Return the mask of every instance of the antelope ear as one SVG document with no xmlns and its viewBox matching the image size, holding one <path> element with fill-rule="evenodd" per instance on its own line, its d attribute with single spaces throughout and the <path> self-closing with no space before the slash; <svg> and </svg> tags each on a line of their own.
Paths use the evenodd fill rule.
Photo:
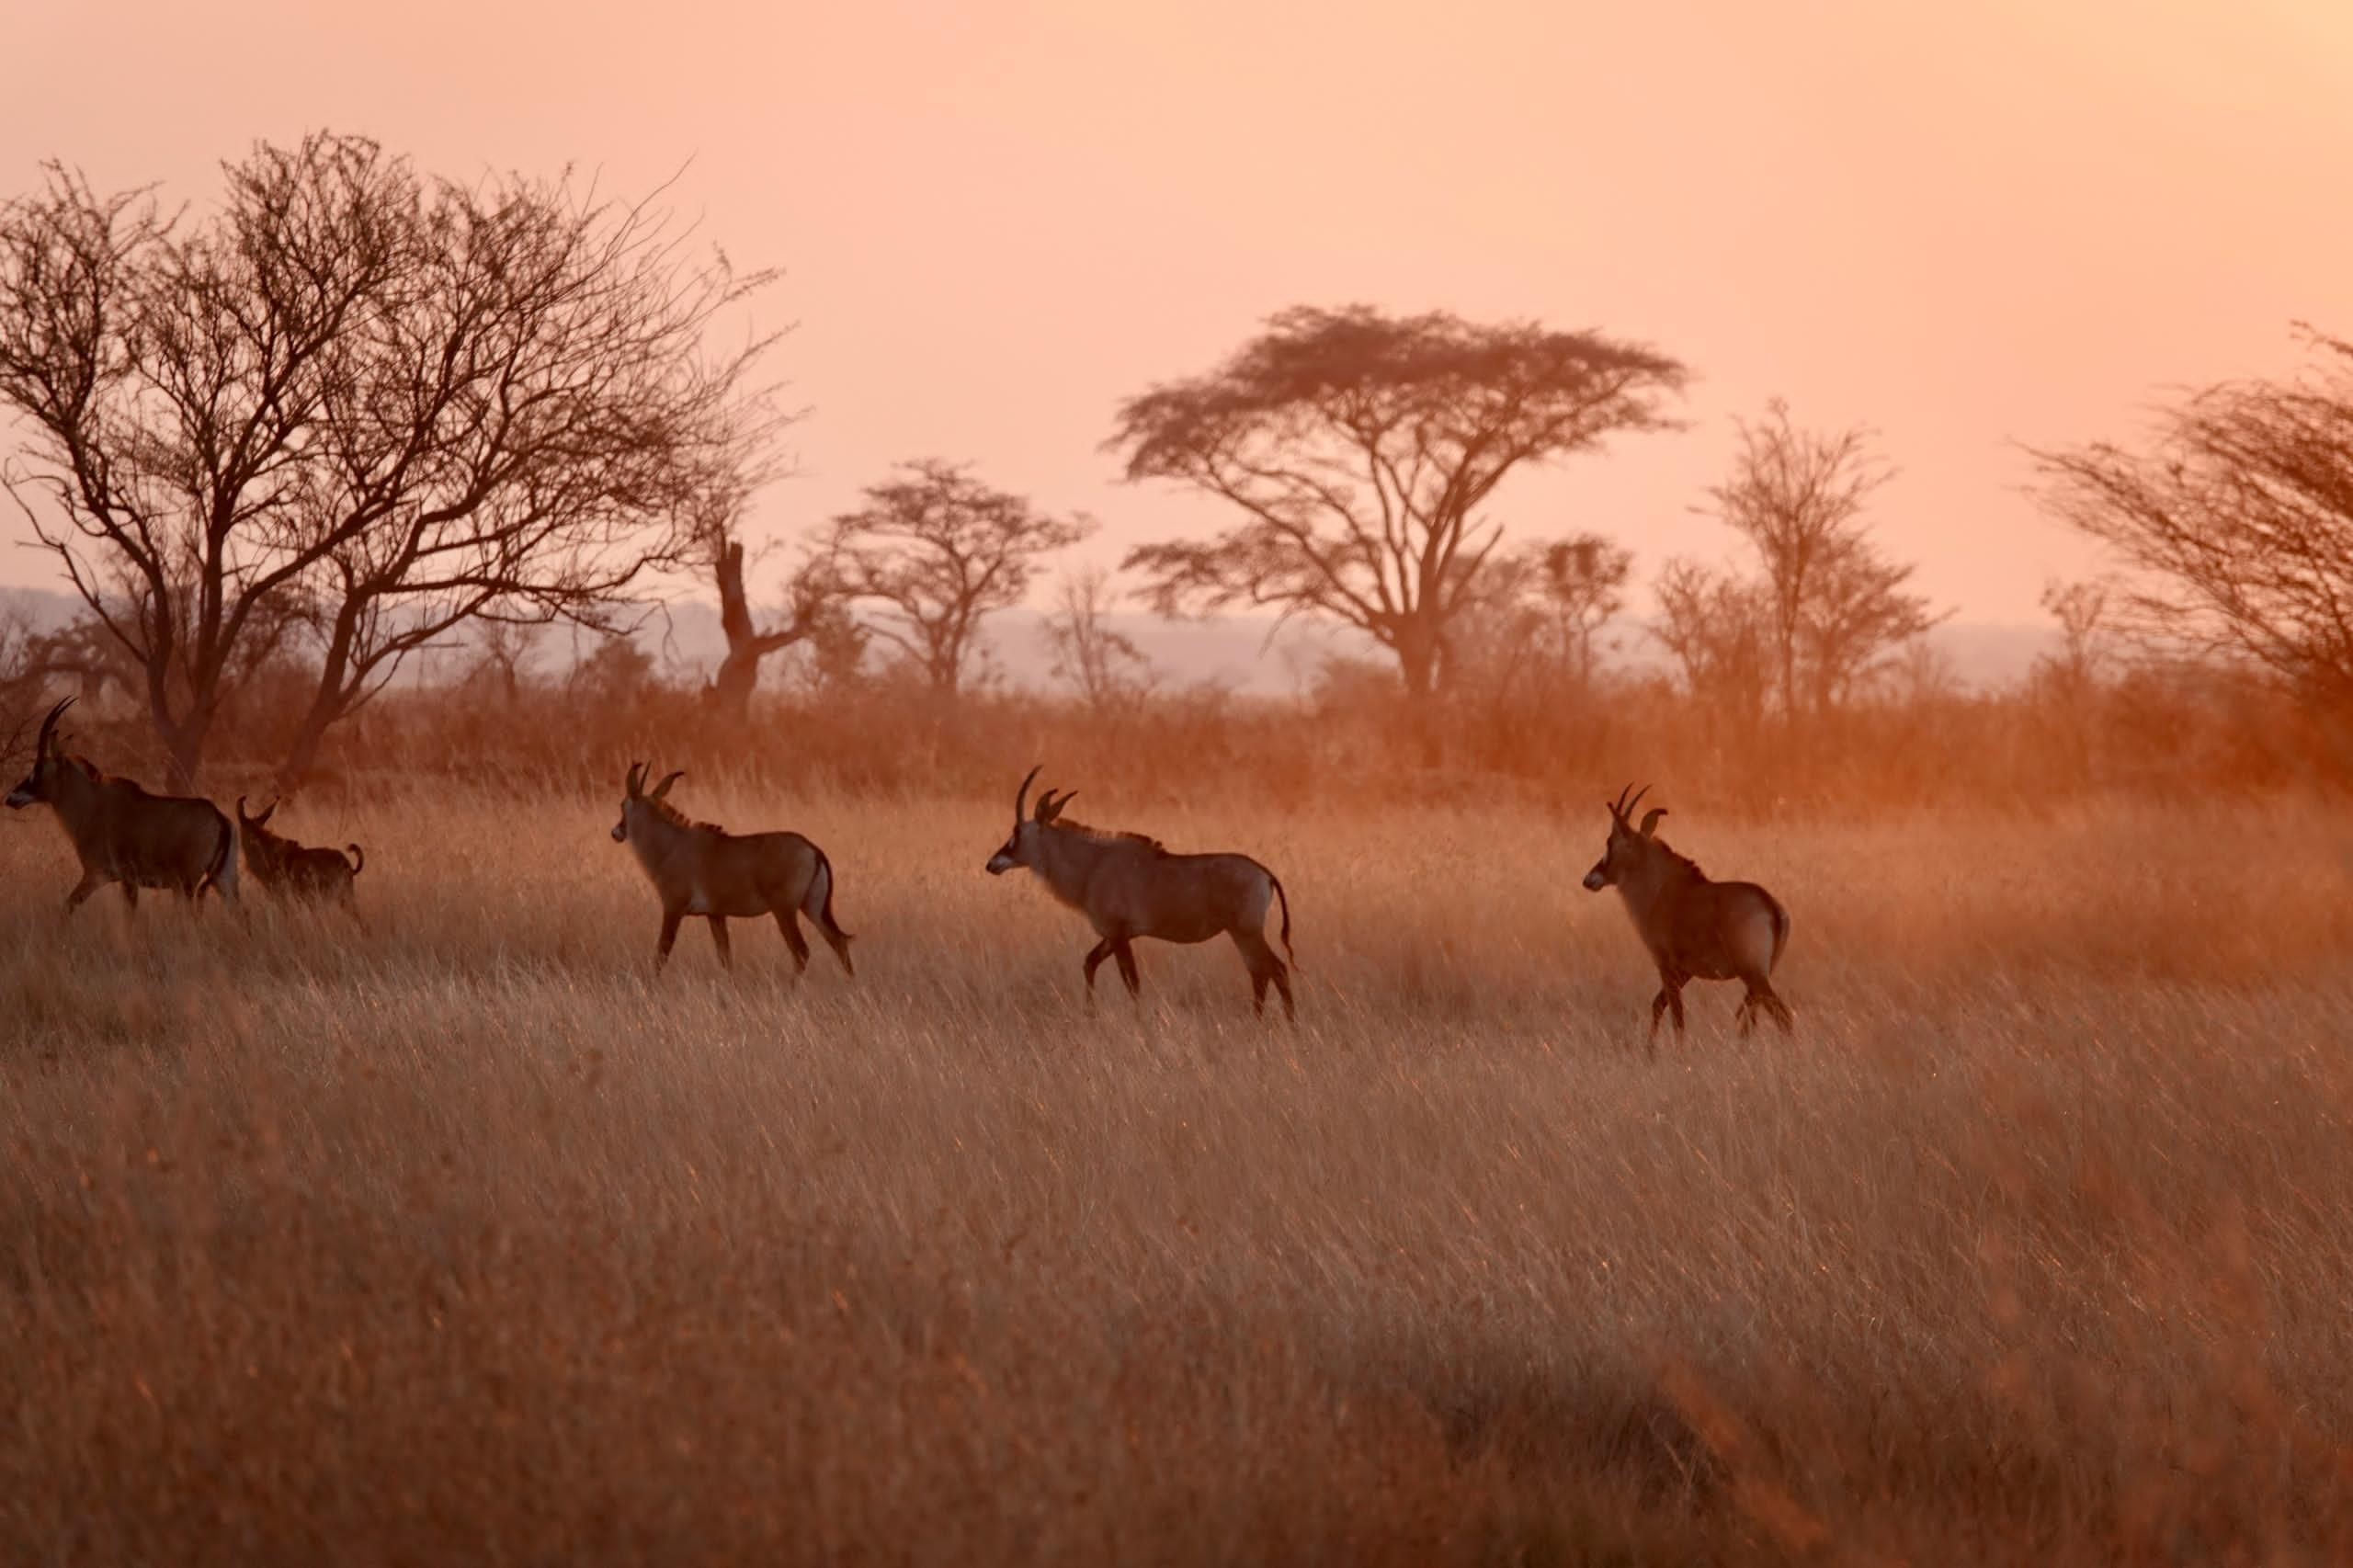
<svg viewBox="0 0 2353 1568">
<path fill-rule="evenodd" d="M 1646 839 L 1654 837 L 1658 821 L 1668 813 L 1667 809 L 1662 807 L 1652 809 L 1644 813 L 1640 829 L 1641 835 Z"/>
<path fill-rule="evenodd" d="M 1041 824 L 1050 824 L 1057 821 L 1069 801 L 1076 793 L 1075 789 L 1064 792 L 1049 801 L 1040 801 L 1038 821 Z"/>
<path fill-rule="evenodd" d="M 647 798 L 656 802 L 662 801 L 674 785 L 683 775 L 683 770 L 675 770 L 657 784 Z"/>
</svg>

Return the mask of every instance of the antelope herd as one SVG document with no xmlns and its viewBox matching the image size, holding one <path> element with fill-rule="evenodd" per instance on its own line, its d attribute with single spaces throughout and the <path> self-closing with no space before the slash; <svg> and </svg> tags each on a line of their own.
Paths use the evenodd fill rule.
<svg viewBox="0 0 2353 1568">
<path fill-rule="evenodd" d="M 989 875 L 1029 869 L 1055 899 L 1085 915 L 1098 938 L 1081 965 L 1090 1001 L 1098 967 L 1110 959 L 1131 997 L 1142 990 L 1132 943 L 1142 937 L 1192 945 L 1229 935 L 1246 966 L 1260 1014 L 1270 986 L 1292 1017 L 1290 912 L 1281 879 L 1256 858 L 1237 853 L 1178 854 L 1143 835 L 1086 828 L 1062 815 L 1074 790 L 1028 795 L 1041 767 L 1032 767 L 1016 791 L 1013 832 L 984 865 Z M 256 881 L 280 899 L 333 901 L 357 917 L 356 881 L 366 861 L 359 846 L 308 847 L 268 829 L 276 801 L 249 816 L 240 796 L 235 823 L 203 798 L 160 796 L 63 751 L 57 726 L 74 699 L 51 707 L 39 728 L 30 770 L 5 799 L 9 809 L 51 805 L 80 859 L 81 877 L 65 899 L 69 915 L 103 884 L 116 883 L 132 906 L 142 887 L 174 891 L 199 906 L 207 889 L 237 902 L 239 848 Z M 1629 788 L 1608 803 L 1609 835 L 1583 884 L 1594 892 L 1615 886 L 1661 981 L 1651 1007 L 1651 1040 L 1666 1016 L 1684 1032 L 1683 987 L 1692 980 L 1739 980 L 1746 989 L 1734 1020 L 1745 1035 L 1761 1013 L 1790 1032 L 1793 1013 L 1770 983 L 1791 932 L 1788 911 L 1757 884 L 1715 881 L 1656 836 L 1663 806 L 1632 818 L 1644 794 Z M 811 953 L 799 925 L 804 915 L 851 975 L 850 936 L 834 917 L 835 869 L 823 849 L 797 832 L 735 833 L 688 818 L 666 801 L 681 771 L 646 790 L 647 763 L 629 767 L 613 841 L 629 845 L 660 898 L 662 920 L 654 969 L 662 970 L 686 917 L 707 919 L 721 964 L 732 968 L 728 919 L 773 917 L 800 971 Z M 1267 915 L 1279 906 L 1285 962 L 1266 937 Z"/>
</svg>

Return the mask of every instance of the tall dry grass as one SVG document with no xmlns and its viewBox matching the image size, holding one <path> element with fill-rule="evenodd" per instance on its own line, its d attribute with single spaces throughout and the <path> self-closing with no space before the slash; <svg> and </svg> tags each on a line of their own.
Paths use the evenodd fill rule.
<svg viewBox="0 0 2353 1568">
<path fill-rule="evenodd" d="M 308 840 L 367 844 L 367 937 L 327 917 L 95 903 L 68 926 L 51 914 L 73 873 L 61 835 L 17 817 L 0 841 L 0 1559 L 56 1562 L 846 1561 L 1952 1562 L 2326 1561 L 2353 1557 L 2353 816 L 2292 802 L 1745 827 L 1677 813 L 1669 835 L 1718 873 L 1763 879 L 1792 906 L 1796 1038 L 1733 1039 L 1725 988 L 1698 988 L 1688 1045 L 1644 1055 L 1650 979 L 1619 908 L 1579 889 L 1603 820 L 1484 810 L 1127 811 L 1085 794 L 1078 813 L 1263 856 L 1293 891 L 1303 986 L 1299 1027 L 1257 1022 L 1231 949 L 1144 949 L 1146 1006 L 1080 1005 L 1081 926 L 1022 880 L 983 877 L 1007 804 L 757 799 L 688 780 L 679 799 L 699 814 L 801 827 L 832 853 L 861 972 L 847 983 L 822 954 L 797 985 L 773 933 L 740 926 L 732 978 L 690 927 L 666 978 L 648 976 L 656 915 L 601 800 L 418 798 L 288 820 Z"/>
</svg>

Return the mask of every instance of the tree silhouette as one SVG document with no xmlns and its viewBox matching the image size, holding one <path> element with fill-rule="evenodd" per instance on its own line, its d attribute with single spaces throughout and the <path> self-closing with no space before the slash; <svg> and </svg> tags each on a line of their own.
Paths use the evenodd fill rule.
<svg viewBox="0 0 2353 1568">
<path fill-rule="evenodd" d="M 2194 392 L 2163 413 L 2144 451 L 2102 442 L 2077 449 L 2034 450 L 2047 505 L 2067 523 L 2108 546 L 2131 572 L 2110 605 L 2122 631 L 2253 661 L 2275 672 L 2309 700 L 2336 710 L 2353 710 L 2353 344 L 2300 328 L 2313 362 L 2288 381 L 2231 381 Z"/>
<path fill-rule="evenodd" d="M 1157 542 L 1131 551 L 1125 564 L 1149 579 L 1149 600 L 1164 614 L 1247 605 L 1334 619 L 1363 631 L 1395 657 L 1407 692 L 1427 699 L 1442 683 L 1449 630 L 1489 595 L 1488 567 L 1503 535 L 1479 510 L 1513 471 L 1597 448 L 1609 434 L 1667 427 L 1665 405 L 1684 385 L 1684 367 L 1651 350 L 1587 333 L 1552 332 L 1531 324 L 1472 324 L 1443 312 L 1401 319 L 1361 306 L 1285 311 L 1216 371 L 1157 387 L 1122 404 L 1109 446 L 1122 453 L 1129 480 L 1172 480 L 1221 498 L 1245 513 L 1244 522 L 1211 540 Z"/>
<path fill-rule="evenodd" d="M 1021 602 L 1041 559 L 1085 538 L 1095 526 L 1084 517 L 1060 518 L 1038 512 L 1026 498 L 983 485 L 963 467 L 933 458 L 900 464 L 897 477 L 867 489 L 868 506 L 835 518 L 826 554 L 833 578 L 847 599 L 877 602 L 884 611 L 870 628 L 874 636 L 897 650 L 935 692 L 953 697 L 971 676 L 981 652 L 977 635 L 984 617 Z"/>
<path fill-rule="evenodd" d="M 1760 575 L 1766 645 L 1785 719 L 1836 707 L 1889 654 L 1937 623 L 1925 599 L 1901 591 L 1915 569 L 1888 562 L 1870 541 L 1861 517 L 1868 501 L 1893 474 L 1870 450 L 1870 432 L 1859 426 L 1824 435 L 1795 427 L 1784 402 L 1775 399 L 1762 422 L 1739 421 L 1740 446 L 1731 477 L 1710 491 L 1716 516 L 1743 535 L 1754 548 Z"/>
<path fill-rule="evenodd" d="M 164 219 L 145 192 L 101 196 L 80 176 L 51 165 L 44 189 L 0 208 L 0 397 L 30 437 L 6 483 L 91 611 L 143 669 L 149 713 L 183 785 L 195 776 L 215 721 L 270 651 L 299 637 L 316 661 L 316 684 L 280 771 L 301 775 L 328 728 L 381 689 L 410 654 L 472 619 L 617 630 L 631 615 L 622 590 L 675 544 L 665 521 L 703 474 L 767 339 L 707 355 L 704 330 L 767 281 L 690 255 L 663 213 L 581 196 L 564 180 L 429 181 L 367 139 L 317 134 L 290 148 L 264 144 L 225 172 L 219 212 L 189 225 Z"/>
</svg>

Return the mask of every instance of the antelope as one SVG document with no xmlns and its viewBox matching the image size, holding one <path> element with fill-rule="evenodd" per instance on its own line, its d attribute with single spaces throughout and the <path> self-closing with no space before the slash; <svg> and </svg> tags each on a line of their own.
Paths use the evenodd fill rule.
<svg viewBox="0 0 2353 1568">
<path fill-rule="evenodd" d="M 1662 806 L 1648 811 L 1636 827 L 1631 818 L 1649 786 L 1627 800 L 1630 784 L 1608 807 L 1612 824 L 1602 857 L 1586 874 L 1583 885 L 1595 892 L 1616 885 L 1633 923 L 1659 971 L 1661 987 L 1652 1004 L 1650 1039 L 1654 1048 L 1662 1015 L 1671 1012 L 1677 1036 L 1686 1031 L 1681 989 L 1689 980 L 1741 980 L 1747 991 L 1734 1017 L 1741 1034 L 1751 1032 L 1758 1011 L 1770 1016 L 1787 1033 L 1792 1027 L 1791 1008 L 1773 991 L 1769 978 L 1788 942 L 1791 923 L 1784 907 L 1765 889 L 1750 882 L 1714 882 L 1696 864 L 1656 837 L 1657 824 L 1668 812 Z"/>
<path fill-rule="evenodd" d="M 50 804 L 74 846 L 83 873 L 64 903 L 69 915 L 103 884 L 119 883 L 126 903 L 135 908 L 140 888 L 171 889 L 196 902 L 207 888 L 217 890 L 224 901 L 234 904 L 237 895 L 236 835 L 229 820 L 210 800 L 154 795 L 134 782 L 103 774 L 84 756 L 63 755 L 54 735 L 58 721 L 75 699 L 68 697 L 48 711 L 37 734 L 32 769 L 5 798 L 13 811 L 36 803 Z"/>
<path fill-rule="evenodd" d="M 657 974 L 667 961 L 681 921 L 688 915 L 706 917 L 721 964 L 733 969 L 726 919 L 773 915 L 799 971 L 806 970 L 811 949 L 800 931 L 797 913 L 807 913 L 847 974 L 856 974 L 847 946 L 853 937 L 837 925 L 832 908 L 834 871 L 824 852 L 798 833 L 772 832 L 737 835 L 707 823 L 690 822 L 665 799 L 684 771 L 673 771 L 649 791 L 643 788 L 649 764 L 637 763 L 628 770 L 620 818 L 611 831 L 612 840 L 629 844 L 662 899 L 662 925 L 655 966 Z"/>
<path fill-rule="evenodd" d="M 1075 791 L 1043 791 L 1028 821 L 1024 817 L 1029 790 L 1043 765 L 1033 767 L 1017 790 L 1014 832 L 984 866 L 993 876 L 1024 866 L 1038 875 L 1054 898 L 1085 915 L 1101 938 L 1084 959 L 1083 971 L 1091 1002 L 1097 971 L 1107 958 L 1114 959 L 1131 996 L 1140 995 L 1140 975 L 1131 942 L 1141 937 L 1192 945 L 1230 934 L 1250 973 L 1256 1012 L 1263 1014 L 1270 983 L 1280 995 L 1287 1019 L 1295 1016 L 1289 970 L 1263 934 L 1269 903 L 1279 900 L 1282 911 L 1281 939 L 1294 964 L 1287 896 L 1276 875 L 1250 857 L 1233 853 L 1175 854 L 1142 834 L 1099 832 L 1060 818 Z"/>
<path fill-rule="evenodd" d="M 364 854 L 357 844 L 347 844 L 343 850 L 306 846 L 269 831 L 266 825 L 280 803 L 275 799 L 256 815 L 246 814 L 244 796 L 238 797 L 235 810 L 245 865 L 259 884 L 275 894 L 301 899 L 334 899 L 356 915 L 356 878 L 364 868 Z"/>
</svg>

